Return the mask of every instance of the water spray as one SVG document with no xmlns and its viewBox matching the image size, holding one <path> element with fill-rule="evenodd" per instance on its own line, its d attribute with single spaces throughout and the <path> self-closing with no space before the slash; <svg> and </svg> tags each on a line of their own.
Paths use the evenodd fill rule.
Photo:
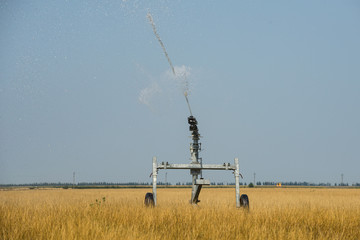
<svg viewBox="0 0 360 240">
<path fill-rule="evenodd" d="M 168 62 L 175 77 L 177 77 L 175 70 L 175 69 L 169 56 L 167 52 L 164 44 L 161 39 L 159 34 L 158 33 L 152 16 L 150 12 L 148 12 L 147 15 L 147 17 L 152 27 L 154 34 L 156 37 L 163 51 Z M 191 109 L 187 95 L 188 95 L 188 93 L 185 89 L 184 94 L 190 113 L 191 117 L 192 116 L 192 112 Z M 186 78 L 186 74 L 184 77 Z M 187 81 L 186 84 L 187 86 Z"/>
<path fill-rule="evenodd" d="M 184 95 L 187 102 L 188 107 L 190 112 L 190 116 L 192 116 L 192 113 L 190 105 L 187 97 L 188 94 L 185 90 Z"/>
<path fill-rule="evenodd" d="M 153 18 L 150 12 L 148 12 L 147 15 L 147 17 L 152 26 L 153 31 L 160 45 L 161 46 L 164 53 L 171 68 L 174 75 L 176 76 L 174 68 L 172 63 L 169 57 L 165 47 L 158 33 L 157 32 L 155 24 L 153 20 Z"/>
</svg>

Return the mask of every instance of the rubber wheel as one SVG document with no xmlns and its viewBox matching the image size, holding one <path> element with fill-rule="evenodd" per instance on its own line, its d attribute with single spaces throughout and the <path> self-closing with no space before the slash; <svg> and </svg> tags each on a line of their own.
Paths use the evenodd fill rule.
<svg viewBox="0 0 360 240">
<path fill-rule="evenodd" d="M 147 194 L 146 192 L 144 203 L 146 207 L 154 207 L 155 203 L 154 205 L 154 200 L 153 193 L 148 192 Z"/>
<path fill-rule="evenodd" d="M 246 194 L 242 194 L 240 197 L 240 207 L 241 207 L 245 209 L 249 210 L 249 199 L 247 195 Z"/>
</svg>

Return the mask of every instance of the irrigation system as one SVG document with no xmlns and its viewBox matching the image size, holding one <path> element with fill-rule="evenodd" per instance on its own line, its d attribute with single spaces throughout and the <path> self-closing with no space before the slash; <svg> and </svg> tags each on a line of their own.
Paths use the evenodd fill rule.
<svg viewBox="0 0 360 240">
<path fill-rule="evenodd" d="M 158 163 L 156 157 L 153 157 L 152 168 L 152 181 L 153 189 L 152 193 L 147 193 L 145 196 L 145 206 L 157 206 L 157 179 L 158 171 L 162 169 L 166 170 L 169 169 L 189 169 L 192 177 L 192 187 L 190 203 L 193 204 L 198 204 L 199 200 L 199 196 L 203 185 L 210 185 L 210 180 L 202 178 L 202 170 L 228 170 L 233 171 L 235 179 L 235 189 L 236 207 L 238 208 L 242 207 L 249 208 L 249 200 L 247 195 L 243 193 L 240 197 L 240 192 L 239 179 L 241 175 L 240 172 L 239 162 L 238 158 L 234 158 L 234 163 L 232 166 L 230 163 L 216 164 L 203 164 L 202 158 L 199 157 L 199 153 L 201 150 L 200 136 L 198 128 L 198 123 L 196 119 L 192 114 L 190 105 L 186 94 L 185 96 L 189 109 L 191 115 L 188 118 L 189 129 L 191 133 L 192 141 L 190 144 L 191 162 L 188 164 L 180 164 L 165 162 Z"/>
<path fill-rule="evenodd" d="M 170 164 L 166 162 L 157 163 L 157 157 L 153 157 L 152 169 L 153 187 L 152 193 L 146 193 L 145 198 L 145 206 L 157 206 L 157 179 L 158 171 L 162 169 L 189 169 L 192 177 L 192 189 L 190 203 L 195 204 L 200 203 L 199 196 L 203 185 L 210 185 L 210 180 L 203 179 L 202 174 L 202 170 L 228 170 L 233 171 L 235 178 L 235 188 L 236 206 L 237 208 L 244 207 L 249 209 L 249 200 L 247 194 L 240 195 L 239 178 L 241 175 L 239 169 L 239 162 L 238 158 L 234 158 L 234 164 L 227 163 L 219 164 L 203 164 L 202 158 L 198 157 L 201 150 L 200 135 L 198 129 L 198 123 L 196 119 L 193 115 L 191 109 L 188 98 L 188 83 L 186 79 L 186 73 L 184 77 L 185 88 L 183 92 L 189 109 L 190 115 L 188 118 L 189 129 L 192 133 L 192 143 L 190 143 L 191 163 L 187 164 Z M 147 17 L 154 33 L 164 53 L 174 75 L 174 77 L 177 77 L 174 67 L 166 50 L 165 46 L 158 33 L 152 16 L 150 12 L 148 12 Z"/>
</svg>

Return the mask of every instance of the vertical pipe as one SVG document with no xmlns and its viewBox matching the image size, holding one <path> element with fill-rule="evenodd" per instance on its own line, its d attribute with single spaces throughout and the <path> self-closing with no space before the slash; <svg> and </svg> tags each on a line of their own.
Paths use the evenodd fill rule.
<svg viewBox="0 0 360 240">
<path fill-rule="evenodd" d="M 154 203 L 155 207 L 157 203 L 157 190 L 156 192 L 157 188 L 156 189 L 157 185 L 157 158 L 155 157 L 153 157 L 153 170 L 152 174 L 153 178 L 153 193 Z"/>
<path fill-rule="evenodd" d="M 236 207 L 239 208 L 240 208 L 240 196 L 239 181 L 239 177 L 240 173 L 239 168 L 239 162 L 238 158 L 235 158 L 234 160 L 235 168 L 236 168 L 234 173 L 235 177 L 236 194 Z"/>
<path fill-rule="evenodd" d="M 196 185 L 195 185 L 196 183 L 197 175 L 193 173 L 192 176 L 192 190 L 190 203 L 195 204 L 193 203 L 197 204 L 197 202 L 194 202 L 195 197 L 196 193 Z"/>
</svg>

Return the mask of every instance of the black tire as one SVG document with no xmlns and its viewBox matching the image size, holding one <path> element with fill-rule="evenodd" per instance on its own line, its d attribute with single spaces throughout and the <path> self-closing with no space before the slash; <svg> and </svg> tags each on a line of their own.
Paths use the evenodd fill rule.
<svg viewBox="0 0 360 240">
<path fill-rule="evenodd" d="M 154 207 L 155 203 L 154 205 L 154 200 L 153 193 L 148 192 L 147 194 L 146 192 L 144 203 L 146 207 Z"/>
<path fill-rule="evenodd" d="M 246 194 L 242 194 L 240 197 L 240 207 L 245 208 L 243 209 L 249 210 L 249 199 L 247 195 Z"/>
</svg>

